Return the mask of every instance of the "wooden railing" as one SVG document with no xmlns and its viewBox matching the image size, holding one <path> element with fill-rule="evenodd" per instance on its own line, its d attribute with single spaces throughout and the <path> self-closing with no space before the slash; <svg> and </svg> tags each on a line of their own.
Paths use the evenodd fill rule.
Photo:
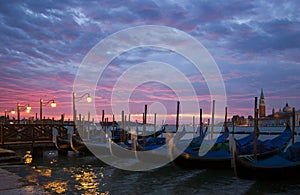
<svg viewBox="0 0 300 195">
<path fill-rule="evenodd" d="M 0 133 L 0 145 L 9 144 L 15 144 L 45 142 L 53 142 L 53 135 L 54 131 L 56 131 L 58 135 L 63 136 L 61 137 L 67 138 L 68 134 L 68 128 L 66 127 L 70 126 L 73 130 L 74 128 L 74 124 L 65 124 L 51 123 L 47 124 L 43 123 L 44 124 L 1 124 Z"/>
</svg>

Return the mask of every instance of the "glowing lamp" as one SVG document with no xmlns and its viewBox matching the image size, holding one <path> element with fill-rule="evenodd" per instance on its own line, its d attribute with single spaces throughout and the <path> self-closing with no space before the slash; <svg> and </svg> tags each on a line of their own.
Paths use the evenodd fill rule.
<svg viewBox="0 0 300 195">
<path fill-rule="evenodd" d="M 90 102 L 88 103 L 92 102 L 92 98 L 88 93 L 87 99 L 86 97 L 87 102 Z"/>
<path fill-rule="evenodd" d="M 56 102 L 53 101 L 50 105 L 52 108 L 56 107 Z"/>
</svg>

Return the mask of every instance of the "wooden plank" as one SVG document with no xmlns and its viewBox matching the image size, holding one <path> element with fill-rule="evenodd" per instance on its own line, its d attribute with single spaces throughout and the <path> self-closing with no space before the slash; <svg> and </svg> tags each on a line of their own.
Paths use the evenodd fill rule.
<svg viewBox="0 0 300 195">
<path fill-rule="evenodd" d="M 0 144 L 4 145 L 15 144 L 27 144 L 31 143 L 32 144 L 36 142 L 37 143 L 53 143 L 53 130 L 56 129 L 62 134 L 65 135 L 67 134 L 68 130 L 66 127 L 70 126 L 74 128 L 75 128 L 74 124 L 70 123 L 63 124 L 61 120 L 60 124 L 56 122 L 51 121 L 51 123 L 37 124 L 1 124 L 1 140 Z"/>
</svg>

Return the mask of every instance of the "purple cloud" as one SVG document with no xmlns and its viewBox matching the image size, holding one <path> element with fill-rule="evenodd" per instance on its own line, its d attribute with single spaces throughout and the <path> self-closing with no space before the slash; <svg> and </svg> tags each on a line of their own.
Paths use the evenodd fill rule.
<svg viewBox="0 0 300 195">
<path fill-rule="evenodd" d="M 65 1 L 53 3 L 49 1 L 38 2 L 34 1 L 30 2 L 15 1 L 8 3 L 0 2 L 0 77 L 2 96 L 0 100 L 1 109 L 15 105 L 15 101 L 30 102 L 38 102 L 39 98 L 54 97 L 60 101 L 59 106 L 52 114 L 58 117 L 63 112 L 71 116 L 71 103 L 72 85 L 80 63 L 91 48 L 104 38 L 120 30 L 131 27 L 142 25 L 164 25 L 177 28 L 188 33 L 203 44 L 213 56 L 217 63 L 223 76 L 228 97 L 228 105 L 232 114 L 241 113 L 247 115 L 252 114 L 252 105 L 254 96 L 258 96 L 260 88 L 264 88 L 268 106 L 268 113 L 274 107 L 281 107 L 287 100 L 291 106 L 300 107 L 297 99 L 300 95 L 300 87 L 297 80 L 300 69 L 299 47 L 300 43 L 299 5 L 298 1 L 276 2 L 253 1 L 249 2 L 233 1 L 160 1 L 156 0 L 144 1 L 131 0 L 125 1 L 99 1 Z M 116 80 L 126 69 L 135 64 L 151 60 L 163 61 L 174 66 L 189 78 L 197 93 L 200 104 L 210 104 L 210 96 L 205 81 L 200 73 L 196 72 L 191 62 L 176 53 L 156 48 L 143 48 L 127 52 L 113 60 L 101 79 L 96 90 L 96 101 L 102 106 L 109 102 L 109 96 Z M 142 104 L 141 100 L 150 101 L 159 97 L 159 93 L 151 92 L 151 87 L 163 94 L 163 99 L 171 106 L 173 97 L 168 90 L 156 84 L 151 84 L 137 90 L 138 95 L 133 95 L 137 104 Z"/>
</svg>

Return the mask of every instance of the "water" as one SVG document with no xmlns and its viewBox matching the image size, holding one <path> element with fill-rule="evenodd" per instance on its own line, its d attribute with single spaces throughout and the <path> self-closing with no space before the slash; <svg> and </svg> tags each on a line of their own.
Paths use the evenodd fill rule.
<svg viewBox="0 0 300 195">
<path fill-rule="evenodd" d="M 271 181 L 261 181 L 243 180 L 236 178 L 232 170 L 215 170 L 185 169 L 177 167 L 173 164 L 169 164 L 164 167 L 155 170 L 144 172 L 132 172 L 120 170 L 104 164 L 96 158 L 91 156 L 80 156 L 76 154 L 70 154 L 66 157 L 58 157 L 55 153 L 48 151 L 51 154 L 41 159 L 32 162 L 29 169 L 19 168 L 11 168 L 9 170 L 17 173 L 26 179 L 29 185 L 39 185 L 44 187 L 46 193 L 53 194 L 147 194 L 269 194 L 273 193 L 282 194 L 296 194 L 300 192 L 300 185 L 299 181 Z"/>
<path fill-rule="evenodd" d="M 5 168 L 10 171 L 14 172 L 24 178 L 24 182 L 29 186 L 39 186 L 43 187 L 46 194 L 142 194 L 300 194 L 300 180 L 290 180 L 268 181 L 243 180 L 236 177 L 233 170 L 187 169 L 178 167 L 171 163 L 163 167 L 154 170 L 142 172 L 131 172 L 118 169 L 105 164 L 95 157 L 91 156 L 84 156 L 71 152 L 66 156 L 58 156 L 57 151 L 45 151 L 43 158 L 32 160 L 29 152 L 25 155 L 29 166 L 27 168 L 21 167 L 15 167 Z M 300 141 L 299 136 L 296 136 L 296 141 Z M 266 135 L 264 139 L 273 137 Z M 32 187 L 27 189 L 32 191 Z"/>
</svg>

